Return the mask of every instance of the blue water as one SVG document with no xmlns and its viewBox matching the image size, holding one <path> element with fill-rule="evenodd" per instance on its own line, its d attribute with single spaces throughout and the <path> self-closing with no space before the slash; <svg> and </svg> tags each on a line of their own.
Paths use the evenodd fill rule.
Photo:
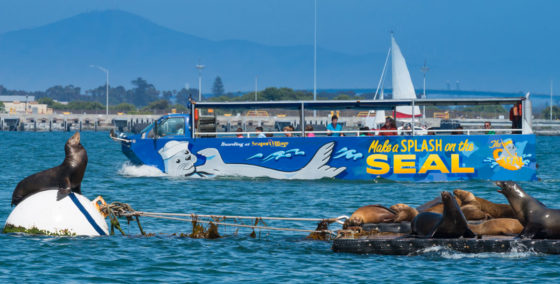
<svg viewBox="0 0 560 284">
<path fill-rule="evenodd" d="M 560 279 L 559 256 L 520 252 L 500 254 L 464 254 L 443 250 L 428 252 L 418 256 L 386 256 L 333 253 L 329 242 L 305 240 L 305 233 L 269 232 L 262 231 L 259 238 L 252 239 L 248 229 L 240 229 L 236 235 L 233 229 L 219 230 L 226 237 L 215 240 L 205 240 L 175 237 L 173 233 L 190 233 L 191 227 L 189 223 L 142 218 L 144 230 L 158 235 L 151 237 L 141 237 L 135 224 L 127 225 L 123 220 L 124 229 L 133 236 L 85 237 L 50 237 L 0 234 L 0 280 L 4 282 L 155 282 L 206 282 L 210 281 L 301 282 L 381 281 L 388 282 L 412 281 L 417 282 L 451 282 L 496 281 L 518 282 L 535 281 L 552 281 Z M 485 181 L 425 184 L 417 183 L 374 183 L 329 181 L 281 181 L 265 179 L 175 179 L 164 177 L 150 177 L 151 173 L 127 166 L 118 144 L 111 142 L 106 133 L 83 132 L 82 143 L 89 153 L 89 163 L 82 187 L 83 194 L 91 199 L 101 194 L 108 202 L 117 201 L 127 202 L 135 209 L 145 211 L 248 215 L 257 216 L 330 217 L 351 214 L 356 208 L 368 204 L 385 204 L 404 203 L 418 205 L 434 198 L 441 190 L 466 189 L 493 201 L 503 203 L 507 202 L 492 183 Z M 0 180 L 4 190 L 0 191 L 0 222 L 4 223 L 11 210 L 10 205 L 12 191 L 21 179 L 38 171 L 58 165 L 64 157 L 64 143 L 72 133 L 18 133 L 0 132 Z M 550 207 L 560 208 L 560 192 L 559 137 L 537 137 L 537 155 L 540 182 L 521 183 L 527 191 Z M 314 229 L 315 223 L 290 223 L 268 222 L 269 225 L 307 229 Z M 125 174 L 137 171 L 134 177 Z"/>
</svg>

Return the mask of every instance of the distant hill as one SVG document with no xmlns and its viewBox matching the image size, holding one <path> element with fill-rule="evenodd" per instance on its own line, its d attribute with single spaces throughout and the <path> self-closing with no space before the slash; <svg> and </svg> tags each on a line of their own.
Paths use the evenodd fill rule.
<svg viewBox="0 0 560 284">
<path fill-rule="evenodd" d="M 222 77 L 226 91 L 253 90 L 255 76 L 259 76 L 259 86 L 288 86 L 294 88 L 310 88 L 313 81 L 313 46 L 267 46 L 245 41 L 213 41 L 193 36 L 163 27 L 136 15 L 116 10 L 85 13 L 40 27 L 0 34 L 0 83 L 11 89 L 44 89 L 56 84 L 73 84 L 87 89 L 104 84 L 104 74 L 98 70 L 88 67 L 93 64 L 109 68 L 111 84 L 129 86 L 132 79 L 141 76 L 160 89 L 181 89 L 187 81 L 191 87 L 198 87 L 197 71 L 194 66 L 198 61 L 207 66 L 203 71 L 204 89 L 208 91 L 216 75 Z M 384 59 L 384 54 L 374 54 L 354 56 L 318 49 L 318 80 L 323 87 L 366 87 L 375 85 Z"/>
</svg>

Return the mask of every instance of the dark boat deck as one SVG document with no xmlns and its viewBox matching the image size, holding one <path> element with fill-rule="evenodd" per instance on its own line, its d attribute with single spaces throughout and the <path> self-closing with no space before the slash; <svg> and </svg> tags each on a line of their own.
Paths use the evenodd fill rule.
<svg viewBox="0 0 560 284">
<path fill-rule="evenodd" d="M 464 253 L 503 253 L 515 251 L 520 252 L 534 252 L 548 254 L 560 254 L 560 240 L 555 239 L 531 240 L 526 240 L 516 239 L 511 236 L 486 236 L 481 239 L 428 239 L 406 238 L 399 238 L 401 234 L 390 235 L 382 234 L 380 235 L 372 235 L 356 238 L 350 238 L 342 237 L 334 240 L 332 248 L 334 252 L 341 252 L 363 254 L 404 255 L 413 255 L 424 251 L 432 247 L 442 247 Z"/>
</svg>

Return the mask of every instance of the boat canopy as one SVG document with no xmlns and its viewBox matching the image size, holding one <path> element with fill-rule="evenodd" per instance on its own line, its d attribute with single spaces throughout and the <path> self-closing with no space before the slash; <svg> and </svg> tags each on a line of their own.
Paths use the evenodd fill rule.
<svg viewBox="0 0 560 284">
<path fill-rule="evenodd" d="M 244 108 L 271 108 L 294 109 L 328 110 L 339 109 L 392 110 L 397 107 L 402 106 L 430 106 L 453 105 L 484 105 L 513 104 L 524 101 L 527 98 L 522 97 L 505 97 L 483 98 L 422 99 L 378 100 L 342 100 L 336 101 L 332 100 L 326 101 L 266 101 L 244 102 L 198 102 L 192 105 L 193 108 L 219 108 L 223 109 Z"/>
</svg>

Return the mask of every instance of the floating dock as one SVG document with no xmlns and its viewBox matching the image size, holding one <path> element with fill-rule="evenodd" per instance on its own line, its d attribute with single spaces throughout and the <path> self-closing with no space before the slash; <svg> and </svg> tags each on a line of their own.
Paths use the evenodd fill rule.
<svg viewBox="0 0 560 284">
<path fill-rule="evenodd" d="M 420 254 L 431 248 L 438 247 L 452 250 L 463 253 L 496 253 L 519 252 L 533 252 L 547 254 L 560 254 L 560 240 L 545 239 L 539 240 L 527 239 L 516 239 L 511 236 L 490 236 L 479 239 L 474 238 L 470 239 L 461 238 L 459 239 L 431 239 L 403 238 L 402 235 L 396 234 L 393 236 L 384 235 L 374 236 L 369 236 L 357 238 L 338 238 L 333 241 L 332 250 L 336 252 L 363 254 L 398 255 L 413 255 Z"/>
</svg>

